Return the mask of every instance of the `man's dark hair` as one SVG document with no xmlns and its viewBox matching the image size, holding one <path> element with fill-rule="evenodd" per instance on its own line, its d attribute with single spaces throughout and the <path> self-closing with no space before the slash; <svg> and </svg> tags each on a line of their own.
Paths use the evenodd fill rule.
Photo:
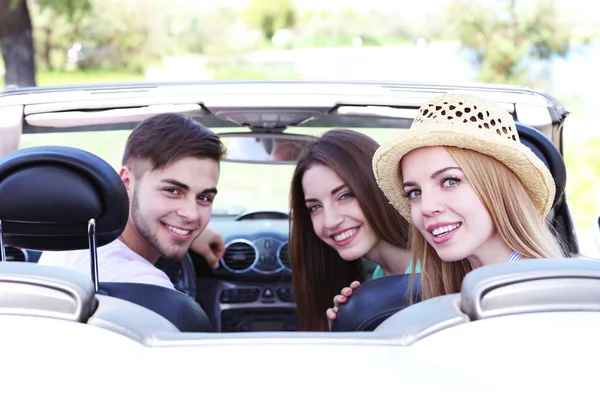
<svg viewBox="0 0 600 400">
<path fill-rule="evenodd" d="M 150 170 L 160 169 L 183 158 L 189 157 L 206 158 L 219 161 L 225 156 L 225 148 L 219 137 L 208 128 L 188 117 L 173 113 L 165 113 L 145 119 L 134 128 L 127 140 L 122 160 L 122 165 L 126 165 L 133 170 L 137 176 L 139 171 L 137 167 L 137 163 L 144 162 L 150 164 Z"/>
</svg>

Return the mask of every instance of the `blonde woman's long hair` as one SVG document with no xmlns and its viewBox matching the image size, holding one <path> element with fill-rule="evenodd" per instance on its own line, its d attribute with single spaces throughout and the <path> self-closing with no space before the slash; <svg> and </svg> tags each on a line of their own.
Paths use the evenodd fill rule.
<svg viewBox="0 0 600 400">
<path fill-rule="evenodd" d="M 453 147 L 445 147 L 461 168 L 491 217 L 498 234 L 509 247 L 527 258 L 565 258 L 565 252 L 554 231 L 533 204 L 522 183 L 513 172 L 502 163 L 489 156 L 470 150 Z M 413 265 L 417 265 L 417 259 L 421 264 L 421 295 L 423 300 L 430 298 L 459 292 L 464 276 L 473 269 L 467 259 L 454 262 L 446 262 L 441 260 L 435 251 L 413 224 L 413 240 L 412 247 L 414 256 Z M 414 269 L 411 277 L 413 282 L 415 278 Z"/>
</svg>

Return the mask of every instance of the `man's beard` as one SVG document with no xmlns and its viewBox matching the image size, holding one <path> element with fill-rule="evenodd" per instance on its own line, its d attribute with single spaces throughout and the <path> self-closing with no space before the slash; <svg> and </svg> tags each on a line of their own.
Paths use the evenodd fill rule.
<svg viewBox="0 0 600 400">
<path fill-rule="evenodd" d="M 137 190 L 134 190 L 131 206 L 131 218 L 134 226 L 142 238 L 152 246 L 159 253 L 161 258 L 172 261 L 179 261 L 184 258 L 189 249 L 189 246 L 185 247 L 174 245 L 162 245 L 159 240 L 156 234 L 152 233 L 152 230 L 146 219 L 141 215 L 140 211 L 139 202 L 137 194 Z"/>
</svg>

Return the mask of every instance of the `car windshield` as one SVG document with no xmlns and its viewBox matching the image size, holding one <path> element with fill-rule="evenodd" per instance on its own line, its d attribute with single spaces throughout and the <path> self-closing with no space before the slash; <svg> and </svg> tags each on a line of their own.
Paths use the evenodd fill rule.
<svg viewBox="0 0 600 400">
<path fill-rule="evenodd" d="M 236 215 L 244 211 L 265 210 L 276 210 L 287 211 L 289 207 L 289 188 L 295 165 L 285 164 L 262 164 L 231 162 L 222 162 L 220 178 L 218 186 L 219 193 L 213 207 L 213 215 Z M 40 134 L 23 134 L 20 139 L 20 148 L 44 145 L 58 145 L 76 147 L 89 151 L 103 158 L 118 170 L 121 166 L 121 158 L 130 129 L 120 129 L 96 131 L 81 131 L 80 127 L 78 132 L 64 132 L 58 131 Z M 377 127 L 375 121 L 368 127 L 359 127 L 354 125 L 318 127 L 291 127 L 286 132 L 319 136 L 328 130 L 338 128 L 353 129 L 370 136 L 380 143 L 402 133 L 403 129 L 396 127 Z M 249 128 L 221 127 L 214 127 L 207 124 L 215 133 L 250 132 Z M 223 142 L 227 146 L 231 139 L 224 138 Z"/>
</svg>

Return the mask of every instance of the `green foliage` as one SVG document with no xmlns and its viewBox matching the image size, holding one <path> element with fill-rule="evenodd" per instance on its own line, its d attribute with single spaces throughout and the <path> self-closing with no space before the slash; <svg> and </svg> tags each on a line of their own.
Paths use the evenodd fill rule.
<svg viewBox="0 0 600 400">
<path fill-rule="evenodd" d="M 278 30 L 292 27 L 296 24 L 298 17 L 298 11 L 293 0 L 252 0 L 248 8 L 243 15 L 250 24 L 262 31 L 266 38 L 270 40 Z"/>
<path fill-rule="evenodd" d="M 187 14 L 173 20 L 173 25 L 177 27 L 177 31 L 171 39 L 179 44 L 178 52 L 201 54 L 215 58 L 235 58 L 240 54 L 248 53 L 258 48 L 262 43 L 264 39 L 260 31 L 241 20 L 235 10 L 221 6 L 211 9 L 201 9 L 191 15 Z"/>
<path fill-rule="evenodd" d="M 36 58 L 39 65 L 49 69 L 63 69 L 67 67 L 66 62 L 67 51 L 73 44 L 78 43 L 82 46 L 81 57 L 77 63 L 77 69 L 125 69 L 133 71 L 142 71 L 149 65 L 159 63 L 165 55 L 170 54 L 176 41 L 172 40 L 169 23 L 170 13 L 156 0 L 135 1 L 77 0 L 43 0 L 39 5 L 32 7 L 32 15 L 36 28 L 34 34 L 36 42 Z M 76 3 L 78 8 L 73 8 Z"/>
<path fill-rule="evenodd" d="M 586 227 L 590 225 L 597 216 L 600 211 L 600 191 L 590 182 L 600 182 L 600 159 L 597 155 L 597 152 L 600 147 L 600 138 L 592 137 L 584 142 L 574 142 L 565 141 L 564 149 L 565 155 L 565 163 L 567 167 L 567 173 L 569 178 L 566 190 L 569 204 L 576 225 L 580 227 Z M 595 129 L 591 123 L 589 129 Z M 578 132 L 569 132 L 573 134 Z"/>
<path fill-rule="evenodd" d="M 52 70 L 59 69 L 66 64 L 66 60 L 67 50 L 76 36 L 74 29 L 79 24 L 76 22 L 86 14 L 73 11 L 72 14 L 64 13 L 54 8 L 47 6 L 43 6 L 37 3 L 33 3 L 29 8 L 34 28 L 33 32 L 34 44 L 35 62 L 38 69 L 45 70 Z"/>
<path fill-rule="evenodd" d="M 455 27 L 455 32 L 463 47 L 472 51 L 480 71 L 480 80 L 498 83 L 524 83 L 531 60 L 546 60 L 556 56 L 563 57 L 570 51 L 573 36 L 570 28 L 561 24 L 554 1 L 550 0 L 539 0 L 534 3 L 515 0 L 503 0 L 495 2 L 472 2 L 468 0 L 456 0 L 449 5 L 449 20 Z"/>
<path fill-rule="evenodd" d="M 208 56 L 218 64 L 222 58 L 229 60 L 257 49 L 265 40 L 260 31 L 243 22 L 233 9 L 221 6 L 214 7 L 191 3 L 175 7 L 162 0 L 126 1 L 86 0 L 91 8 L 89 12 L 74 11 L 71 17 L 62 10 L 33 2 L 31 12 L 35 24 L 34 37 L 36 44 L 36 62 L 42 69 L 59 70 L 74 67 L 67 64 L 67 52 L 76 42 L 82 46 L 81 56 L 77 62 L 76 70 L 125 70 L 141 72 L 153 66 L 161 64 L 165 58 L 176 55 L 201 54 Z"/>
<path fill-rule="evenodd" d="M 364 46 L 376 46 L 387 44 L 405 43 L 411 40 L 413 35 L 410 19 L 403 15 L 396 12 L 383 12 L 374 10 L 367 12 L 360 12 L 353 9 L 343 8 L 339 9 L 308 10 L 301 16 L 294 30 L 294 35 L 291 41 L 292 47 L 329 47 L 359 45 Z"/>
<path fill-rule="evenodd" d="M 55 15 L 59 15 L 66 16 L 69 21 L 74 21 L 78 16 L 84 15 L 92 10 L 92 5 L 90 0 L 39 0 L 38 2 L 41 9 L 44 10 L 48 9 L 52 10 Z"/>
</svg>

